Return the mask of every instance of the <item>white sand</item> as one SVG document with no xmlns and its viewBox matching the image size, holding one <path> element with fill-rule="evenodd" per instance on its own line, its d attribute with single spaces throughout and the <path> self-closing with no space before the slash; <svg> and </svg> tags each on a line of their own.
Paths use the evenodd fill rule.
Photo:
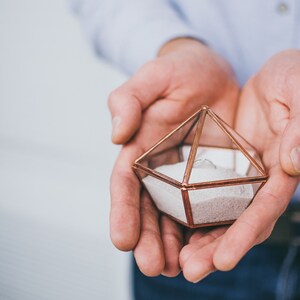
<svg viewBox="0 0 300 300">
<path fill-rule="evenodd" d="M 190 200 L 195 224 L 218 222 L 229 220 L 233 220 L 239 217 L 249 204 L 254 194 L 251 184 L 243 185 L 230 186 L 189 191 Z M 151 176 L 146 176 L 143 181 L 153 200 L 159 209 L 177 218 L 182 221 L 186 222 L 186 218 L 180 190 L 157 179 Z M 242 177 L 232 170 L 221 167 L 217 167 L 205 162 L 200 162 L 194 165 L 191 175 L 190 182 L 201 182 Z M 170 165 L 164 165 L 156 168 L 157 171 L 177 180 L 182 183 L 184 171 L 186 166 L 186 161 L 182 162 Z"/>
</svg>

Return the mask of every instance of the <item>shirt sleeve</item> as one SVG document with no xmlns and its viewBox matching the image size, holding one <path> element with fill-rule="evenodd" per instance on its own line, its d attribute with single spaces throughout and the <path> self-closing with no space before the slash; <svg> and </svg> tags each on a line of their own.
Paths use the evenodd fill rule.
<svg viewBox="0 0 300 300">
<path fill-rule="evenodd" d="M 179 37 L 192 37 L 196 39 L 201 39 L 193 29 L 187 24 L 170 0 L 76 0 L 72 0 L 72 6 L 82 21 L 84 28 L 96 51 L 100 55 L 111 62 L 119 66 L 125 71 L 131 75 L 133 72 L 147 61 L 154 58 L 163 44 L 172 39 Z"/>
</svg>

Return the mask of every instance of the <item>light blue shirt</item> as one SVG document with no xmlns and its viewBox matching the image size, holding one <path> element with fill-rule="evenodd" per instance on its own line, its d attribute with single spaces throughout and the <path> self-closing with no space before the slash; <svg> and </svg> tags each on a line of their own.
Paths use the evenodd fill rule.
<svg viewBox="0 0 300 300">
<path fill-rule="evenodd" d="M 156 57 L 161 45 L 174 38 L 187 36 L 202 40 L 229 62 L 233 68 L 239 81 L 242 85 L 273 55 L 282 50 L 292 48 L 300 48 L 300 0 L 294 0 L 155 0 L 73 0 L 74 9 L 82 19 L 85 29 L 97 52 L 106 59 L 120 67 L 130 75 L 146 62 Z M 297 194 L 300 200 L 300 190 L 298 186 Z"/>
<path fill-rule="evenodd" d="M 300 0 L 284 0 L 284 2 L 276 0 L 169 0 L 73 0 L 74 8 L 81 18 L 85 29 L 97 52 L 106 59 L 117 65 L 130 74 L 147 61 L 153 59 L 157 54 L 161 46 L 169 40 L 176 37 L 189 36 L 205 41 L 210 47 L 227 59 L 235 71 L 239 81 L 242 85 L 251 75 L 255 74 L 265 61 L 279 51 L 290 48 L 300 48 Z"/>
</svg>

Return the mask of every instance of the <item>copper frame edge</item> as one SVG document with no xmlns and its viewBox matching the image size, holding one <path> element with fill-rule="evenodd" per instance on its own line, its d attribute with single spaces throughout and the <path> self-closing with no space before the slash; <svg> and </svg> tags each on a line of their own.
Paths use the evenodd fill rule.
<svg viewBox="0 0 300 300">
<path fill-rule="evenodd" d="M 201 136 L 206 116 L 207 112 L 207 109 L 205 109 L 200 111 L 199 119 L 198 122 L 197 127 L 195 132 L 187 161 L 182 184 L 188 184 L 192 170 L 192 169 L 199 145 L 199 143 Z"/>
<path fill-rule="evenodd" d="M 256 196 L 260 190 L 266 183 L 266 181 L 265 181 L 261 182 L 261 183 L 258 189 L 253 196 L 247 207 L 246 206 L 245 210 L 251 205 L 254 200 Z"/>
<path fill-rule="evenodd" d="M 207 110 L 207 111 L 210 116 L 217 124 L 226 134 L 231 140 L 231 141 L 235 143 L 239 149 L 247 158 L 250 162 L 259 172 L 262 176 L 266 176 L 268 174 L 267 173 L 264 168 L 261 168 L 261 167 L 256 161 L 240 143 L 234 138 L 222 123 L 223 121 L 227 126 L 231 127 L 217 115 L 210 109 Z M 237 135 L 243 139 L 237 132 L 233 129 Z M 252 146 L 255 150 L 255 147 L 253 146 L 247 141 L 248 144 Z"/>
<path fill-rule="evenodd" d="M 229 225 L 233 224 L 236 220 L 236 219 L 234 220 L 222 221 L 209 223 L 193 224 L 192 226 L 186 225 L 193 229 L 197 228 L 210 227 L 216 226 Z"/>
<path fill-rule="evenodd" d="M 184 188 L 181 188 L 181 193 L 184 206 L 185 213 L 188 226 L 194 226 L 193 217 L 191 206 L 190 200 L 189 197 L 188 190 Z"/>
<path fill-rule="evenodd" d="M 135 170 L 140 170 L 148 174 L 149 175 L 161 180 L 179 189 L 182 187 L 182 184 L 178 181 L 170 177 L 159 172 L 155 170 L 153 170 L 140 164 L 135 162 L 132 167 Z"/>
<path fill-rule="evenodd" d="M 225 124 L 231 128 L 231 127 L 207 106 L 204 105 L 190 117 L 166 135 L 150 148 L 145 153 L 135 160 L 132 168 L 144 185 L 141 177 L 137 171 L 140 170 L 151 176 L 152 176 L 181 190 L 182 197 L 187 223 L 158 209 L 163 214 L 177 222 L 189 228 L 197 228 L 215 226 L 229 225 L 235 222 L 236 220 L 230 220 L 208 223 L 194 224 L 191 206 L 188 191 L 191 190 L 235 185 L 242 184 L 261 183 L 258 189 L 247 207 L 249 207 L 260 190 L 265 184 L 268 178 L 268 175 L 263 164 L 261 167 L 256 161 L 240 143 L 227 129 L 224 125 Z M 199 126 L 201 116 L 203 113 L 203 119 L 201 123 L 199 138 L 200 139 L 205 119 L 207 112 L 219 127 L 230 139 L 235 145 L 246 157 L 250 162 L 259 172 L 261 176 L 250 177 L 246 178 L 231 179 L 190 184 L 186 182 L 180 182 L 170 177 L 142 165 L 139 162 L 171 136 L 177 131 L 183 127 L 194 118 L 196 118 L 180 144 L 182 146 L 190 132 L 196 125 Z M 158 154 L 172 148 L 177 146 L 173 146 L 159 152 Z M 233 129 L 232 129 L 241 139 L 245 139 Z M 195 138 L 198 130 L 197 130 L 194 137 L 193 142 L 191 147 L 195 144 Z M 220 147 L 218 148 L 231 149 L 232 151 L 232 147 Z M 192 148 L 191 148 L 188 160 L 189 161 Z M 255 149 L 247 140 L 246 142 Z M 185 171 L 186 174 L 188 167 L 188 164 Z M 210 147 L 209 145 L 205 146 L 203 147 Z M 190 171 L 191 173 L 192 166 L 191 165 Z"/>
<path fill-rule="evenodd" d="M 232 179 L 220 180 L 203 182 L 199 183 L 195 183 L 183 184 L 184 187 L 189 190 L 201 189 L 208 188 L 226 186 L 230 186 L 244 184 L 262 183 L 267 181 L 268 177 L 269 176 L 261 176 L 257 177 L 253 177 L 243 178 Z"/>
<path fill-rule="evenodd" d="M 182 140 L 179 144 L 179 146 L 185 145 L 184 144 L 184 143 L 190 133 L 196 125 L 197 124 L 199 120 L 199 116 L 198 116 L 196 117 L 195 115 L 195 121 L 193 123 L 186 134 L 185 135 Z M 201 111 L 202 110 L 198 111 L 198 113 L 200 116 Z"/>
<path fill-rule="evenodd" d="M 218 226 L 227 225 L 233 224 L 236 220 L 230 220 L 215 222 L 209 223 L 193 224 L 195 223 L 189 224 L 169 214 L 162 211 L 157 208 L 159 212 L 160 212 L 164 215 L 165 215 L 171 219 L 179 223 L 180 224 L 192 229 L 206 227 Z"/>
<path fill-rule="evenodd" d="M 201 108 L 191 116 L 178 126 L 169 133 L 162 138 L 155 144 L 151 147 L 143 154 L 135 160 L 135 163 L 137 163 L 145 157 L 150 153 L 157 147 L 161 144 L 167 139 L 171 136 L 177 131 L 183 127 L 194 118 L 203 110 L 206 109 L 204 110 L 209 109 L 205 106 L 201 106 L 203 107 Z"/>
<path fill-rule="evenodd" d="M 178 148 L 178 145 L 173 145 L 175 146 L 171 146 L 167 148 L 155 153 L 156 154 L 149 156 L 152 158 L 159 155 L 163 154 L 165 152 L 172 150 L 173 148 L 176 149 Z M 139 159 L 134 162 L 136 163 L 140 163 L 140 160 L 142 159 Z"/>
</svg>

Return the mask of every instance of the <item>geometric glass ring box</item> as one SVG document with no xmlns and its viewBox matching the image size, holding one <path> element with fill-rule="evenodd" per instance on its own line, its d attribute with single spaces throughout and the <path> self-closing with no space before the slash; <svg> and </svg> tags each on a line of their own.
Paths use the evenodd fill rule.
<svg viewBox="0 0 300 300">
<path fill-rule="evenodd" d="M 229 224 L 233 223 L 251 203 L 259 189 L 264 185 L 268 178 L 266 171 L 255 149 L 207 106 L 202 106 L 201 109 L 160 140 L 134 162 L 133 169 L 141 182 L 151 197 L 158 210 L 180 223 L 191 228 Z"/>
</svg>

